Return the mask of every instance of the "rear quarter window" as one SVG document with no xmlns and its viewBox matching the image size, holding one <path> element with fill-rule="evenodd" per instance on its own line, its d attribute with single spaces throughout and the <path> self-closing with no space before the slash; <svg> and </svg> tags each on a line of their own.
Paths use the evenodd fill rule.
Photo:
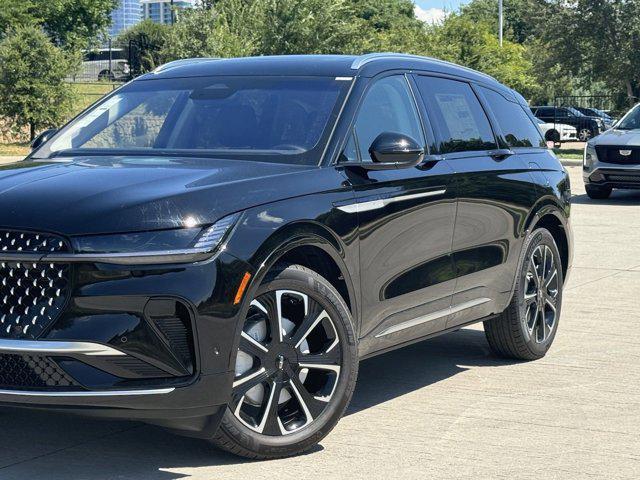
<svg viewBox="0 0 640 480">
<path fill-rule="evenodd" d="M 523 106 L 508 99 L 498 92 L 484 87 L 480 87 L 490 109 L 492 110 L 504 137 L 509 147 L 515 148 L 522 147 L 546 147 L 545 142 L 540 133 L 538 127 L 534 124 L 532 119 L 526 112 Z"/>
</svg>

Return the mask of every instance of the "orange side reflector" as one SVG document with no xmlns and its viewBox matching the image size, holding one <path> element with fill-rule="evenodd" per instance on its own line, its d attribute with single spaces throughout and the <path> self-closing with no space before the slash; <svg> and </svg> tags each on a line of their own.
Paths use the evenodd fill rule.
<svg viewBox="0 0 640 480">
<path fill-rule="evenodd" d="M 248 272 L 246 272 L 243 277 L 239 287 L 236 294 L 234 301 L 234 305 L 236 305 L 240 303 L 242 299 L 247 286 L 252 275 Z"/>
</svg>

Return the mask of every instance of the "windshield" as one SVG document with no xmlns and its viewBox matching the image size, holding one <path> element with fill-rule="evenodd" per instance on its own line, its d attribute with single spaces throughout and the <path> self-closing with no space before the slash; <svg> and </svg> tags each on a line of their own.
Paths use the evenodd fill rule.
<svg viewBox="0 0 640 480">
<path fill-rule="evenodd" d="M 625 115 L 615 127 L 617 129 L 625 130 L 640 129 L 640 105 L 636 105 Z"/>
<path fill-rule="evenodd" d="M 182 79 L 141 80 L 124 87 L 74 120 L 33 155 L 33 159 L 84 154 L 140 154 L 144 155 L 181 154 L 313 165 L 319 163 L 321 149 L 335 120 L 349 83 L 340 79 L 321 77 L 205 77 Z"/>
</svg>

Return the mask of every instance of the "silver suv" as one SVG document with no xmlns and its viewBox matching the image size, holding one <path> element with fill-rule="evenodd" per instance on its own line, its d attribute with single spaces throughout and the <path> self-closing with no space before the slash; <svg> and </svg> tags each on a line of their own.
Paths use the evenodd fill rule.
<svg viewBox="0 0 640 480">
<path fill-rule="evenodd" d="M 640 189 L 640 103 L 631 109 L 613 128 L 588 141 L 585 148 L 583 163 L 583 174 L 587 195 L 593 199 L 605 199 L 610 196 L 613 188 L 630 189 Z"/>
</svg>

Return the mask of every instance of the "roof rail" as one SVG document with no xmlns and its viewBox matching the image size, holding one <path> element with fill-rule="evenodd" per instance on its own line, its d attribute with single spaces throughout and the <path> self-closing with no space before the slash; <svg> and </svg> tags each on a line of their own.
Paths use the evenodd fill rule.
<svg viewBox="0 0 640 480">
<path fill-rule="evenodd" d="M 211 61 L 219 60 L 221 58 L 211 57 L 201 57 L 199 58 L 190 58 L 177 60 L 169 62 L 159 66 L 151 73 L 155 73 L 154 74 L 166 71 L 172 68 L 189 65 L 201 63 Z"/>
<path fill-rule="evenodd" d="M 488 78 L 494 81 L 498 81 L 495 78 L 482 72 L 479 72 L 468 67 L 463 66 L 450 62 L 430 57 L 416 55 L 391 52 L 381 52 L 379 53 L 371 53 L 362 55 L 358 57 L 352 62 L 351 69 L 358 70 L 367 64 L 377 60 L 396 59 L 419 60 L 425 60 L 456 67 Z"/>
</svg>

